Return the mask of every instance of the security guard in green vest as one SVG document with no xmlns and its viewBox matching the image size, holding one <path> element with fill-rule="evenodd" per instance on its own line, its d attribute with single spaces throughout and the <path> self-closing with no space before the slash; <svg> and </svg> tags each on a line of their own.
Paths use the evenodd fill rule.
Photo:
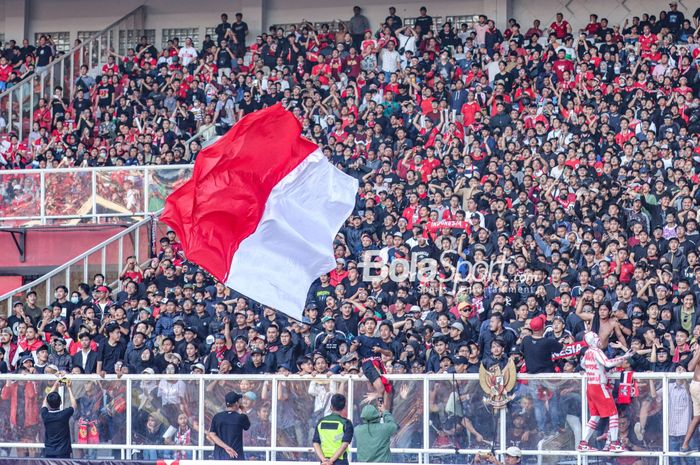
<svg viewBox="0 0 700 465">
<path fill-rule="evenodd" d="M 349 465 L 347 449 L 352 441 L 353 435 L 353 425 L 344 415 L 346 407 L 346 397 L 341 394 L 334 394 L 331 399 L 330 404 L 332 413 L 319 420 L 314 432 L 313 443 L 316 454 L 320 460 L 322 465 Z"/>
</svg>

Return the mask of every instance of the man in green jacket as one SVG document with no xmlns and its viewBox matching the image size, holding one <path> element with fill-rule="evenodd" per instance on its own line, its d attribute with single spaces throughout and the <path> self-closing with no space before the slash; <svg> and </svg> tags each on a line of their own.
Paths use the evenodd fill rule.
<svg viewBox="0 0 700 465">
<path fill-rule="evenodd" d="M 357 449 L 357 458 L 359 462 L 367 462 L 382 463 L 391 462 L 390 441 L 392 436 L 398 429 L 398 425 L 389 411 L 385 411 L 382 405 L 378 408 L 371 404 L 365 406 L 361 412 L 361 418 L 364 423 L 360 425 L 355 429 L 355 433 Z"/>
</svg>

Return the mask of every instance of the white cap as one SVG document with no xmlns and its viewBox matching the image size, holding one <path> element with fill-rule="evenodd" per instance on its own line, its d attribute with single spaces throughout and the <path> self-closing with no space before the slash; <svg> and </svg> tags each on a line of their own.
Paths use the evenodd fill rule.
<svg viewBox="0 0 700 465">
<path fill-rule="evenodd" d="M 512 447 L 508 447 L 505 451 L 505 454 L 514 457 L 522 457 L 522 453 L 520 448 L 519 447 L 511 446 Z"/>
</svg>

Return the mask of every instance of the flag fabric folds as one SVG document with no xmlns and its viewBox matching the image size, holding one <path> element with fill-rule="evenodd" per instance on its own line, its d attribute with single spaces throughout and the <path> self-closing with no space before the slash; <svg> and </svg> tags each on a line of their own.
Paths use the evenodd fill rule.
<svg viewBox="0 0 700 465">
<path fill-rule="evenodd" d="M 316 277 L 334 268 L 333 243 L 335 235 L 353 209 L 358 186 L 357 180 L 343 173 L 331 164 L 316 145 L 300 136 L 302 126 L 293 115 L 279 104 L 248 115 L 242 119 L 218 141 L 200 152 L 196 161 L 192 178 L 167 198 L 161 220 L 171 227 L 181 239 L 186 257 L 238 292 L 300 320 L 308 289 Z"/>
</svg>

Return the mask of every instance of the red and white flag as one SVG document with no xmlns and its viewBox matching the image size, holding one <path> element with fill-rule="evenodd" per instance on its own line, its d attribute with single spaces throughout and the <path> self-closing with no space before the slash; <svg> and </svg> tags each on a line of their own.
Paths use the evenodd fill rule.
<svg viewBox="0 0 700 465">
<path fill-rule="evenodd" d="M 318 146 L 300 136 L 302 126 L 293 115 L 279 104 L 248 115 L 242 119 L 218 141 L 198 154 L 191 179 L 168 197 L 161 220 L 170 226 L 181 239 L 187 259 L 203 267 L 225 284 L 250 298 L 300 320 L 309 287 L 318 276 L 334 268 L 333 241 L 336 234 L 354 207 L 359 182 L 337 169 L 327 160 Z"/>
</svg>

